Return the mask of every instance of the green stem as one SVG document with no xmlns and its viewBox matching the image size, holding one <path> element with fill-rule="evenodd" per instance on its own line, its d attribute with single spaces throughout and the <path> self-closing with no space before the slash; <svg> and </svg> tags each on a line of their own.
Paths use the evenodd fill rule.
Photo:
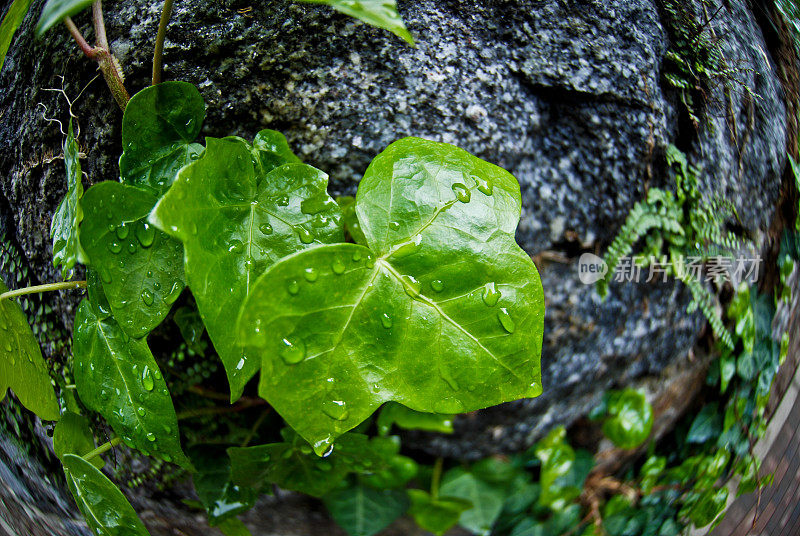
<svg viewBox="0 0 800 536">
<path fill-rule="evenodd" d="M 86 281 L 71 281 L 67 282 L 53 283 L 28 287 L 7 292 L 0 294 L 0 301 L 17 296 L 53 291 L 86 287 Z"/>
<path fill-rule="evenodd" d="M 101 445 L 93 450 L 82 456 L 84 460 L 89 460 L 106 452 L 121 443 L 121 438 L 116 437 Z"/>
<path fill-rule="evenodd" d="M 106 50 L 110 50 L 107 38 L 102 8 L 101 0 L 97 0 L 92 4 L 93 16 L 93 23 L 95 31 L 97 43 L 98 46 Z"/>
<path fill-rule="evenodd" d="M 173 5 L 174 0 L 164 0 L 163 6 L 156 39 L 153 59 L 152 80 L 152 85 L 156 85 L 160 83 L 162 78 L 162 70 L 163 50 L 166 33 L 166 28 L 172 13 Z"/>
<path fill-rule="evenodd" d="M 431 495 L 434 500 L 438 498 L 439 488 L 441 478 L 442 474 L 443 464 L 443 458 L 439 457 L 436 461 L 434 465 L 431 484 Z"/>
</svg>

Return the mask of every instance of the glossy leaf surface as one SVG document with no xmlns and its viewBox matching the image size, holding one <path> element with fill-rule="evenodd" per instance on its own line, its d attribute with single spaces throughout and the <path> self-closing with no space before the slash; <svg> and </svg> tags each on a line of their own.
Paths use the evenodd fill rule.
<svg viewBox="0 0 800 536">
<path fill-rule="evenodd" d="M 389 525 L 406 511 L 409 505 L 407 494 L 402 490 L 379 490 L 361 485 L 354 485 L 343 489 L 335 490 L 324 498 L 324 502 L 334 520 L 351 536 L 371 536 L 379 532 Z"/>
<path fill-rule="evenodd" d="M 250 509 L 254 504 L 257 497 L 256 491 L 250 488 L 238 486 L 231 481 L 231 466 L 227 455 L 222 449 L 209 446 L 200 446 L 192 449 L 190 453 L 191 459 L 197 471 L 192 477 L 196 492 L 206 510 L 210 526 L 215 526 L 222 522 Z"/>
<path fill-rule="evenodd" d="M 248 356 L 237 339 L 236 321 L 241 305 L 257 277 L 281 257 L 318 244 L 340 241 L 342 236 L 339 208 L 327 193 L 327 175 L 305 164 L 283 164 L 262 176 L 257 175 L 249 145 L 240 140 L 208 138 L 206 151 L 198 161 L 182 170 L 174 185 L 153 210 L 151 220 L 156 226 L 184 242 L 186 276 L 207 330 L 225 367 L 233 401 L 240 396 L 246 383 L 260 367 L 260 360 Z"/>
<path fill-rule="evenodd" d="M 414 41 L 404 24 L 398 12 L 396 0 L 362 0 L 358 1 L 346 0 L 299 0 L 310 3 L 316 3 L 328 5 L 341 12 L 352 17 L 357 18 L 368 24 L 390 31 L 410 44 L 414 46 Z"/>
<path fill-rule="evenodd" d="M 183 247 L 179 241 L 152 227 L 146 219 L 157 199 L 155 195 L 134 187 L 107 180 L 92 187 L 85 194 L 83 204 L 87 218 L 81 225 L 81 243 L 93 269 L 99 273 L 105 294 L 115 318 L 128 335 L 135 338 L 144 337 L 164 319 L 185 286 L 183 272 Z"/>
<path fill-rule="evenodd" d="M 61 459 L 67 454 L 73 454 L 82 456 L 95 449 L 95 444 L 94 437 L 90 428 L 88 418 L 67 410 L 60 418 L 55 427 L 53 434 L 53 446 L 56 455 Z M 104 460 L 97 455 L 88 461 L 100 470 L 105 465 Z"/>
<path fill-rule="evenodd" d="M 66 17 L 70 17 L 82 11 L 87 8 L 92 4 L 93 0 L 48 0 L 43 9 L 39 20 L 36 27 L 36 35 L 40 36 L 54 25 L 60 22 Z"/>
<path fill-rule="evenodd" d="M 122 132 L 123 153 L 120 159 L 121 181 L 148 190 L 159 197 L 170 187 L 180 168 L 198 158 L 203 149 L 201 145 L 192 142 L 198 137 L 205 113 L 205 104 L 196 86 L 186 82 L 170 81 L 146 88 L 133 96 L 126 107 L 123 119 Z"/>
<path fill-rule="evenodd" d="M 79 225 L 83 218 L 83 212 L 81 201 L 83 194 L 82 178 L 78 146 L 74 136 L 72 121 L 70 120 L 67 136 L 63 147 L 67 181 L 67 193 L 58 206 L 51 222 L 51 238 L 53 242 L 53 262 L 54 266 L 62 265 L 62 276 L 66 281 L 80 256 L 80 248 L 78 236 Z"/>
<path fill-rule="evenodd" d="M 5 58 L 17 29 L 21 24 L 27 13 L 33 0 L 14 0 L 0 23 L 0 70 L 2 70 Z"/>
<path fill-rule="evenodd" d="M 188 346 L 199 350 L 205 328 L 203 324 L 202 319 L 196 310 L 187 306 L 184 306 L 175 311 L 173 318 Z"/>
<path fill-rule="evenodd" d="M 268 129 L 264 129 L 257 133 L 252 143 L 252 152 L 257 165 L 261 173 L 265 174 L 271 171 L 275 168 L 288 163 L 302 163 L 300 159 L 292 152 L 284 135 L 280 132 Z"/>
<path fill-rule="evenodd" d="M 371 440 L 366 436 L 352 433 L 345 435 L 328 456 L 322 457 L 315 455 L 309 446 L 298 436 L 290 432 L 285 432 L 285 442 L 241 448 L 236 447 L 227 449 L 231 462 L 232 481 L 241 485 L 262 489 L 269 484 L 275 484 L 284 489 L 301 492 L 317 497 L 323 496 L 339 485 L 348 473 L 368 469 L 376 471 L 382 469 L 385 465 L 397 452 L 397 445 L 390 440 L 383 438 L 375 438 Z"/>
<path fill-rule="evenodd" d="M 177 418 L 165 381 L 145 341 L 129 338 L 112 318 L 100 319 L 96 317 L 90 303 L 85 300 L 80 304 L 75 321 L 73 348 L 75 357 L 74 366 L 75 381 L 80 398 L 88 408 L 101 414 L 128 446 L 144 453 L 191 469 L 191 464 L 182 451 L 179 440 Z"/>
<path fill-rule="evenodd" d="M 409 137 L 392 145 L 372 162 L 359 186 L 356 211 L 370 249 L 352 243 L 322 246 L 283 258 L 256 282 L 244 305 L 239 323 L 240 344 L 261 348 L 263 363 L 259 392 L 320 454 L 341 434 L 365 420 L 382 403 L 394 400 L 416 411 L 447 414 L 465 412 L 541 393 L 540 357 L 544 311 L 542 287 L 533 261 L 513 240 L 520 213 L 519 183 L 509 173 L 452 146 Z"/>
<path fill-rule="evenodd" d="M 356 209 L 355 198 L 350 196 L 337 197 L 336 201 L 342 209 L 344 227 L 345 231 L 354 243 L 361 245 L 367 245 L 366 237 L 361 229 L 355 210 Z"/>
<path fill-rule="evenodd" d="M 89 527 L 97 534 L 104 536 L 150 536 L 148 532 L 132 507 L 119 488 L 94 466 L 83 458 L 70 454 L 65 454 L 62 460 L 68 486 L 75 500 Z"/>
<path fill-rule="evenodd" d="M 643 393 L 633 389 L 627 389 L 620 391 L 611 391 L 606 394 L 607 417 L 603 424 L 603 432 L 617 447 L 628 449 L 636 448 L 648 438 L 653 425 L 653 412 L 650 404 Z"/>
<path fill-rule="evenodd" d="M 44 359 L 37 341 L 20 306 L 12 299 L 2 299 L 0 303 L 0 401 L 4 398 L 8 388 L 12 389 L 17 397 L 24 406 L 44 420 L 59 420 L 59 408 Z M 0 279 L 0 295 L 9 290 Z"/>
<path fill-rule="evenodd" d="M 446 497 L 435 498 L 425 491 L 410 488 L 407 492 L 411 503 L 408 513 L 418 524 L 422 528 L 440 536 L 457 524 L 463 512 L 472 507 L 471 503 L 462 499 Z"/>
</svg>

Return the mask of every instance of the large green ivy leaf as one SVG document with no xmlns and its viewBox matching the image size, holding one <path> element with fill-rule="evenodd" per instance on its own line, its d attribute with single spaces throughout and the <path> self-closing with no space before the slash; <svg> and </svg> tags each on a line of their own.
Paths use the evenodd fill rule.
<svg viewBox="0 0 800 536">
<path fill-rule="evenodd" d="M 55 427 L 53 434 L 53 446 L 56 456 L 62 459 L 67 454 L 73 454 L 82 456 L 90 452 L 95 449 L 95 444 L 94 437 L 90 428 L 88 418 L 67 410 L 60 418 Z M 100 470 L 105 464 L 103 460 L 100 456 L 95 456 L 89 462 Z"/>
<path fill-rule="evenodd" d="M 434 497 L 422 490 L 414 489 L 407 490 L 411 504 L 408 513 L 421 528 L 440 536 L 457 524 L 463 512 L 471 508 L 472 504 L 464 499 L 445 497 Z"/>
<path fill-rule="evenodd" d="M 334 520 L 351 536 L 371 536 L 379 532 L 389 525 L 406 511 L 409 505 L 409 501 L 405 490 L 379 490 L 358 484 L 334 491 L 324 498 L 324 502 Z"/>
<path fill-rule="evenodd" d="M 288 429 L 281 431 L 287 441 L 244 448 L 234 447 L 227 449 L 231 462 L 232 482 L 257 489 L 268 489 L 268 484 L 275 484 L 284 489 L 300 492 L 317 497 L 323 496 L 338 486 L 349 473 L 368 470 L 377 471 L 385 468 L 397 453 L 399 446 L 387 438 L 374 438 L 370 440 L 366 435 L 351 433 L 343 436 L 333 451 L 323 458 L 316 456 L 305 441 Z"/>
<path fill-rule="evenodd" d="M 182 170 L 174 185 L 153 210 L 150 220 L 156 226 L 184 242 L 186 276 L 211 339 L 226 369 L 233 401 L 241 396 L 244 386 L 260 367 L 260 359 L 249 357 L 237 339 L 236 320 L 242 303 L 249 292 L 255 279 L 277 260 L 293 252 L 319 244 L 342 241 L 340 209 L 327 194 L 327 175 L 305 164 L 289 163 L 278 166 L 262 176 L 256 172 L 250 146 L 237 138 L 219 139 L 208 138 L 206 151 L 198 161 Z M 308 272 L 306 278 L 316 277 L 316 273 Z"/>
<path fill-rule="evenodd" d="M 41 36 L 53 26 L 68 17 L 73 16 L 87 8 L 93 3 L 93 0 L 48 0 L 43 9 L 39 20 L 36 27 L 36 32 L 37 36 Z"/>
<path fill-rule="evenodd" d="M 164 319 L 185 286 L 183 274 L 183 248 L 181 242 L 152 227 L 145 219 L 158 199 L 154 195 L 144 190 L 112 181 L 106 181 L 93 186 L 86 192 L 83 203 L 87 218 L 81 225 L 81 243 L 91 265 L 101 277 L 105 294 L 115 318 L 128 335 L 135 338 L 144 337 Z"/>
<path fill-rule="evenodd" d="M 92 464 L 80 457 L 72 454 L 64 454 L 62 461 L 68 486 L 85 520 L 94 533 L 104 536 L 150 536 L 148 532 L 131 505 L 116 485 L 112 482 Z"/>
<path fill-rule="evenodd" d="M 533 261 L 514 241 L 521 206 L 519 184 L 512 175 L 453 146 L 409 137 L 391 145 L 372 162 L 359 186 L 356 212 L 370 249 L 352 243 L 322 246 L 286 257 L 269 269 L 254 285 L 242 309 L 239 325 L 240 344 L 261 348 L 263 363 L 259 392 L 319 453 L 324 452 L 337 436 L 361 423 L 382 403 L 393 400 L 417 411 L 444 414 L 466 412 L 541 393 L 540 357 L 544 314 L 543 290 Z"/>
<path fill-rule="evenodd" d="M 81 204 L 83 193 L 82 179 L 78 145 L 74 137 L 72 121 L 70 119 L 67 137 L 64 143 L 64 158 L 66 169 L 68 191 L 54 213 L 51 223 L 51 238 L 53 242 L 53 266 L 62 265 L 62 276 L 65 280 L 69 278 L 72 269 L 81 256 L 78 235 L 79 225 L 83 218 L 83 210 Z"/>
<path fill-rule="evenodd" d="M 196 492 L 205 508 L 210 526 L 215 526 L 224 521 L 252 508 L 257 498 L 257 492 L 251 488 L 238 486 L 231 481 L 231 470 L 230 461 L 224 450 L 218 447 L 210 446 L 199 446 L 192 448 L 189 454 L 197 471 L 192 477 Z"/>
<path fill-rule="evenodd" d="M 22 22 L 28 12 L 32 0 L 14 0 L 3 18 L 2 23 L 0 23 L 0 71 L 1 71 L 14 34 Z"/>
<path fill-rule="evenodd" d="M 113 318 L 99 319 L 88 301 L 84 300 L 79 306 L 75 321 L 73 348 L 75 381 L 80 398 L 88 408 L 99 413 L 105 418 L 127 446 L 164 460 L 191 469 L 192 465 L 181 449 L 176 415 L 166 384 L 145 340 L 129 338 Z"/>
<path fill-rule="evenodd" d="M 439 492 L 445 496 L 459 498 L 468 501 L 472 504 L 472 508 L 464 511 L 459 518 L 459 524 L 473 533 L 479 535 L 488 535 L 501 512 L 507 496 L 506 486 L 496 483 L 486 481 L 461 467 L 457 467 L 445 473 Z"/>
<path fill-rule="evenodd" d="M 187 82 L 171 81 L 146 88 L 133 96 L 127 105 L 123 116 L 122 135 L 123 152 L 119 163 L 122 182 L 149 190 L 159 197 L 170 187 L 180 168 L 198 158 L 203 149 L 201 145 L 192 142 L 198 137 L 205 113 L 204 101 L 196 87 Z"/>
<path fill-rule="evenodd" d="M 341 12 L 352 17 L 357 18 L 368 24 L 390 31 L 413 46 L 414 41 L 404 24 L 398 12 L 396 0 L 362 0 L 358 1 L 348 0 L 299 0 L 308 3 L 315 3 L 328 5 Z"/>
<path fill-rule="evenodd" d="M 47 369 L 38 343 L 32 332 L 25 315 L 19 305 L 12 299 L 1 299 L 0 304 L 0 401 L 4 398 L 9 386 L 23 405 L 44 420 L 59 420 L 59 408 Z M 0 295 L 9 290 L 0 279 Z"/>
</svg>

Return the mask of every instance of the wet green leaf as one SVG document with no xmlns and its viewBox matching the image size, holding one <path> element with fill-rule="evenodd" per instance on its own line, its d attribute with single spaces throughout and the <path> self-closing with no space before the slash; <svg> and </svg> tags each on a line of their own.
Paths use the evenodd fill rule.
<svg viewBox="0 0 800 536">
<path fill-rule="evenodd" d="M 197 471 L 192 477 L 195 489 L 206 511 L 210 525 L 215 526 L 222 522 L 250 509 L 254 504 L 257 497 L 257 492 L 251 488 L 238 486 L 231 481 L 231 472 L 230 461 L 224 449 L 211 446 L 196 446 L 188 453 Z"/>
<path fill-rule="evenodd" d="M 417 475 L 419 468 L 418 464 L 411 458 L 397 454 L 388 458 L 385 462 L 385 468 L 371 469 L 371 473 L 361 478 L 362 482 L 376 489 L 387 489 L 404 487 L 409 481 Z"/>
<path fill-rule="evenodd" d="M 193 142 L 198 137 L 205 113 L 204 101 L 196 87 L 189 83 L 177 81 L 171 81 L 148 87 L 134 95 L 128 103 L 123 117 L 122 132 L 123 153 L 120 159 L 120 172 L 122 182 L 145 189 L 158 196 L 162 195 L 172 184 L 180 168 L 198 158 L 203 150 L 202 146 Z"/>
<path fill-rule="evenodd" d="M 472 507 L 462 513 L 459 519 L 459 524 L 473 533 L 479 535 L 488 535 L 501 512 L 507 496 L 505 486 L 485 481 L 460 466 L 449 471 L 444 475 L 439 492 L 444 496 L 463 499 L 471 503 Z"/>
<path fill-rule="evenodd" d="M 36 27 L 36 32 L 37 36 L 41 36 L 54 25 L 62 21 L 64 18 L 73 16 L 87 8 L 92 4 L 93 0 L 48 0 L 43 9 L 39 20 Z"/>
<path fill-rule="evenodd" d="M 73 454 L 82 456 L 95 449 L 95 444 L 94 437 L 90 428 L 88 419 L 84 416 L 67 411 L 61 417 L 55 427 L 53 435 L 53 445 L 55 453 L 62 460 L 65 454 Z M 103 460 L 100 456 L 95 456 L 89 462 L 100 470 L 105 464 Z"/>
<path fill-rule="evenodd" d="M 415 411 L 395 402 L 387 402 L 381 410 L 376 423 L 380 435 L 387 435 L 390 431 L 392 426 L 396 425 L 401 428 L 411 430 L 423 430 L 449 434 L 453 432 L 453 415 L 442 415 L 434 413 L 424 413 Z"/>
<path fill-rule="evenodd" d="M 336 197 L 337 204 L 341 207 L 345 232 L 351 238 L 354 243 L 366 246 L 367 242 L 357 217 L 356 212 L 356 205 L 355 198 L 351 196 Z"/>
<path fill-rule="evenodd" d="M 462 513 L 473 506 L 470 502 L 462 499 L 446 497 L 435 498 L 425 491 L 416 489 L 407 490 L 411 504 L 408 513 L 421 528 L 440 536 L 458 523 Z"/>
<path fill-rule="evenodd" d="M 0 72 L 3 68 L 5 58 L 9 49 L 13 38 L 16 31 L 21 24 L 27 13 L 33 0 L 14 0 L 3 18 L 2 23 L 0 23 Z"/>
<path fill-rule="evenodd" d="M 94 466 L 83 458 L 70 454 L 65 454 L 62 460 L 68 486 L 75 500 L 89 527 L 97 534 L 105 536 L 150 536 L 148 532 L 130 504 L 117 486 L 113 483 Z"/>
<path fill-rule="evenodd" d="M 242 309 L 239 325 L 240 343 L 260 348 L 263 364 L 259 392 L 320 454 L 342 433 L 358 425 L 386 401 L 394 400 L 416 411 L 447 414 L 465 412 L 541 393 L 540 356 L 544 310 L 542 287 L 533 261 L 513 240 L 520 213 L 519 183 L 509 173 L 452 146 L 409 137 L 392 145 L 372 162 L 358 188 L 357 213 L 370 248 L 352 244 L 321 246 L 283 258 L 255 283 Z M 303 275 L 313 271 L 313 281 Z"/>
<path fill-rule="evenodd" d="M 23 405 L 44 420 L 59 420 L 59 409 L 49 374 L 38 343 L 20 306 L 12 299 L 2 299 L 0 303 L 0 401 L 4 398 L 8 388 L 12 389 L 14 393 Z M 9 290 L 0 279 L 0 295 Z"/>
<path fill-rule="evenodd" d="M 54 213 L 51 223 L 51 238 L 53 242 L 53 263 L 56 267 L 60 264 L 62 268 L 62 278 L 68 280 L 77 261 L 82 257 L 78 237 L 78 231 L 79 225 L 83 218 L 83 212 L 81 201 L 83 194 L 82 178 L 78 146 L 74 136 L 72 122 L 70 119 L 67 137 L 64 143 L 64 157 L 68 187 L 67 192 Z"/>
<path fill-rule="evenodd" d="M 87 218 L 80 226 L 81 243 L 91 266 L 99 274 L 114 317 L 129 336 L 136 338 L 144 337 L 162 322 L 185 286 L 183 272 L 183 248 L 181 243 L 151 226 L 146 219 L 157 199 L 154 195 L 138 188 L 107 180 L 92 187 L 84 195 L 83 204 Z"/>
<path fill-rule="evenodd" d="M 368 24 L 390 31 L 413 46 L 414 41 L 404 24 L 398 12 L 396 0 L 362 0 L 358 1 L 346 0 L 298 0 L 309 3 L 315 3 L 328 5 L 341 12 L 352 17 L 357 18 Z"/>
<path fill-rule="evenodd" d="M 242 350 L 235 330 L 238 313 L 256 278 L 277 260 L 296 251 L 324 243 L 340 241 L 342 237 L 340 209 L 326 192 L 327 175 L 305 164 L 283 164 L 263 176 L 257 176 L 249 146 L 239 139 L 209 139 L 206 151 L 198 161 L 182 170 L 174 185 L 153 210 L 151 221 L 158 227 L 184 242 L 186 276 L 207 330 L 224 365 L 230 384 L 232 401 L 240 396 L 246 383 L 260 367 L 260 360 Z M 317 276 L 315 272 L 299 274 L 303 281 Z"/>
<path fill-rule="evenodd" d="M 338 486 L 349 472 L 376 471 L 386 468 L 387 462 L 396 455 L 399 445 L 386 438 L 369 438 L 363 435 L 352 433 L 342 436 L 328 455 L 324 457 L 316 456 L 303 439 L 286 428 L 284 432 L 285 442 L 241 448 L 235 447 L 227 449 L 231 462 L 232 481 L 240 485 L 267 490 L 269 484 L 275 484 L 284 489 L 302 492 L 317 497 L 325 495 Z"/>
<path fill-rule="evenodd" d="M 653 411 L 643 392 L 632 389 L 626 389 L 621 391 L 610 391 L 606 393 L 607 416 L 603 424 L 603 432 L 617 447 L 628 449 L 636 448 L 648 438 L 653 424 Z"/>
<path fill-rule="evenodd" d="M 84 300 L 79 306 L 75 321 L 73 345 L 75 381 L 80 398 L 88 408 L 101 414 L 127 445 L 144 453 L 191 469 L 191 464 L 181 449 L 176 415 L 166 384 L 145 340 L 129 338 L 112 318 L 98 319 L 88 301 Z"/>
<path fill-rule="evenodd" d="M 88 299 L 92 306 L 95 314 L 100 319 L 104 319 L 110 317 L 112 312 L 103 288 L 103 283 L 97 271 L 91 268 L 87 268 L 87 291 Z"/>
<path fill-rule="evenodd" d="M 690 443 L 704 443 L 712 439 L 716 440 L 722 432 L 722 419 L 719 413 L 719 408 L 717 403 L 710 403 L 703 407 L 693 421 L 687 434 L 686 441 Z"/>
<path fill-rule="evenodd" d="M 183 306 L 176 311 L 173 318 L 187 344 L 191 347 L 198 349 L 205 329 L 201 318 L 199 312 L 192 308 L 187 306 Z"/>
<path fill-rule="evenodd" d="M 389 525 L 406 511 L 410 503 L 405 490 L 379 490 L 357 484 L 346 488 L 336 490 L 325 496 L 324 502 L 334 520 L 351 536 L 371 536 L 379 532 Z"/>
<path fill-rule="evenodd" d="M 261 173 L 265 174 L 284 164 L 291 163 L 302 163 L 300 159 L 292 152 L 284 135 L 279 132 L 268 129 L 263 129 L 255 137 L 252 144 L 252 153 Z"/>
<path fill-rule="evenodd" d="M 562 425 L 554 429 L 534 446 L 533 450 L 536 457 L 540 460 L 541 466 L 540 480 L 541 490 L 539 500 L 540 506 L 556 509 L 562 508 L 566 502 L 577 496 L 580 492 L 580 487 L 560 485 L 559 481 L 563 481 L 571 472 L 576 458 L 575 452 L 566 441 L 566 430 Z"/>
</svg>

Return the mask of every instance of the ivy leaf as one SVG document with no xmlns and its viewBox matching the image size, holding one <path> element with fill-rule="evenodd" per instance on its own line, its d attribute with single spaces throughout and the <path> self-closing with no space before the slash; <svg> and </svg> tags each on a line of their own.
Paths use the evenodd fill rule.
<svg viewBox="0 0 800 536">
<path fill-rule="evenodd" d="M 38 343 L 32 332 L 25 315 L 20 307 L 13 299 L 8 298 L 0 300 L 0 401 L 4 398 L 8 388 L 12 389 L 17 397 L 24 406 L 44 420 L 59 420 L 59 408 L 49 374 Z M 9 290 L 0 279 L 0 295 Z"/>
<path fill-rule="evenodd" d="M 422 430 L 449 434 L 453 432 L 453 415 L 443 415 L 432 413 L 424 413 L 415 411 L 395 402 L 388 402 L 383 407 L 376 422 L 379 435 L 388 435 L 392 426 L 396 424 L 398 427 L 409 430 Z"/>
<path fill-rule="evenodd" d="M 67 454 L 73 454 L 82 456 L 90 452 L 95 449 L 95 444 L 94 437 L 90 428 L 88 418 L 67 410 L 60 418 L 55 427 L 53 434 L 53 445 L 56 456 L 61 459 Z M 95 456 L 89 462 L 100 470 L 106 464 L 100 456 Z"/>
<path fill-rule="evenodd" d="M 562 486 L 563 480 L 572 470 L 576 457 L 575 452 L 569 444 L 565 441 L 566 431 L 563 426 L 558 426 L 549 433 L 533 447 L 534 454 L 541 461 L 541 474 L 540 479 L 541 491 L 538 503 L 542 506 L 557 510 L 563 508 L 566 502 L 577 496 L 580 492 L 579 488 L 572 486 Z"/>
<path fill-rule="evenodd" d="M 391 145 L 372 162 L 359 186 L 356 211 L 370 249 L 354 244 L 325 245 L 288 256 L 271 267 L 254 285 L 243 306 L 239 323 L 239 344 L 260 348 L 263 366 L 258 392 L 321 454 L 337 436 L 361 423 L 383 403 L 394 400 L 416 411 L 445 414 L 466 412 L 541 393 L 540 356 L 544 310 L 542 287 L 533 261 L 513 240 L 521 206 L 518 182 L 509 173 L 450 145 L 408 137 Z M 313 272 L 312 281 L 303 276 Z"/>
<path fill-rule="evenodd" d="M 228 519 L 252 508 L 258 495 L 255 490 L 237 485 L 231 482 L 231 472 L 230 461 L 223 449 L 209 446 L 199 446 L 192 449 L 190 453 L 191 459 L 197 471 L 192 477 L 196 492 L 206 510 L 210 526 L 215 526 Z"/>
<path fill-rule="evenodd" d="M 142 338 L 162 322 L 185 286 L 183 272 L 183 248 L 180 242 L 153 228 L 145 219 L 158 199 L 152 193 L 111 180 L 92 186 L 86 193 L 83 204 L 88 217 L 81 225 L 81 242 L 91 265 L 101 275 L 104 291 L 114 316 L 126 333 L 133 338 Z"/>
<path fill-rule="evenodd" d="M 71 17 L 89 7 L 93 2 L 93 0 L 48 0 L 43 9 L 39 20 L 36 27 L 36 33 L 37 37 L 41 37 L 47 30 L 67 17 Z"/>
<path fill-rule="evenodd" d="M 652 407 L 642 392 L 632 389 L 627 389 L 620 391 L 608 391 L 605 396 L 608 416 L 603 424 L 603 432 L 616 446 L 625 449 L 633 449 L 642 444 L 649 436 L 653 423 L 653 414 Z"/>
<path fill-rule="evenodd" d="M 441 495 L 463 499 L 471 503 L 472 507 L 462 513 L 459 519 L 459 524 L 473 533 L 480 535 L 487 535 L 491 533 L 492 526 L 499 516 L 507 496 L 505 487 L 482 480 L 472 473 L 459 466 L 445 473 L 440 489 Z"/>
<path fill-rule="evenodd" d="M 252 144 L 253 154 L 261 172 L 265 174 L 271 171 L 275 168 L 288 163 L 302 163 L 300 159 L 292 152 L 285 137 L 282 133 L 269 129 L 265 129 L 257 133 Z"/>
<path fill-rule="evenodd" d="M 388 460 L 395 456 L 400 446 L 385 438 L 375 438 L 371 440 L 365 435 L 352 433 L 343 436 L 329 455 L 322 458 L 315 455 L 307 443 L 287 428 L 283 432 L 285 442 L 240 448 L 234 447 L 227 449 L 231 462 L 232 481 L 240 485 L 263 489 L 269 484 L 275 484 L 284 489 L 301 492 L 316 497 L 324 496 L 339 485 L 348 473 L 368 470 L 375 471 L 384 468 Z"/>
<path fill-rule="evenodd" d="M 123 152 L 119 163 L 122 182 L 145 189 L 158 196 L 162 195 L 170 186 L 181 168 L 198 158 L 203 149 L 201 145 L 192 142 L 198 137 L 205 114 L 205 105 L 202 97 L 196 87 L 189 83 L 177 81 L 171 81 L 149 87 L 135 94 L 128 103 L 123 116 L 122 133 Z"/>
<path fill-rule="evenodd" d="M 148 532 L 128 501 L 116 485 L 112 482 L 92 464 L 80 457 L 72 454 L 64 454 L 62 461 L 68 486 L 88 526 L 97 534 L 112 536 L 150 536 Z"/>
<path fill-rule="evenodd" d="M 0 23 L 0 72 L 2 69 L 5 58 L 9 49 L 14 35 L 16 31 L 21 24 L 28 12 L 32 0 L 14 0 L 3 18 L 2 23 Z"/>
<path fill-rule="evenodd" d="M 68 279 L 77 261 L 82 257 L 78 237 L 78 231 L 79 225 L 83 218 L 83 210 L 81 204 L 83 193 L 82 178 L 78 146 L 74 137 L 72 121 L 70 119 L 67 137 L 64 144 L 64 158 L 66 169 L 68 191 L 54 213 L 51 224 L 51 238 L 53 242 L 53 266 L 62 265 L 62 278 Z"/>
<path fill-rule="evenodd" d="M 103 283 L 97 271 L 91 268 L 87 268 L 87 292 L 88 300 L 92 306 L 96 317 L 101 320 L 110 317 L 112 312 L 103 288 Z"/>
<path fill-rule="evenodd" d="M 471 503 L 462 499 L 445 497 L 434 498 L 427 492 L 416 489 L 408 489 L 407 493 L 411 503 L 408 513 L 421 528 L 440 536 L 457 524 L 463 512 L 472 507 Z"/>
<path fill-rule="evenodd" d="M 409 44 L 414 46 L 414 41 L 404 24 L 398 12 L 396 0 L 363 0 L 356 2 L 349 0 L 299 0 L 308 3 L 315 3 L 328 5 L 342 13 L 361 20 L 366 23 L 389 31 L 403 39 Z"/>
<path fill-rule="evenodd" d="M 199 349 L 205 328 L 199 313 L 194 309 L 188 306 L 184 306 L 175 311 L 173 318 L 188 346 L 195 349 Z"/>
<path fill-rule="evenodd" d="M 80 305 L 76 314 L 73 344 L 75 381 L 80 398 L 88 408 L 101 414 L 127 446 L 135 448 L 144 454 L 153 456 L 191 470 L 192 465 L 181 449 L 176 415 L 166 384 L 145 340 L 129 338 L 113 318 L 99 319 L 88 301 L 84 300 Z"/>
<path fill-rule="evenodd" d="M 226 370 L 233 400 L 239 398 L 247 382 L 259 369 L 261 361 L 246 354 L 237 338 L 235 327 L 239 310 L 255 279 L 277 260 L 296 251 L 319 244 L 340 241 L 342 237 L 339 208 L 327 193 L 327 175 L 305 164 L 283 164 L 262 176 L 257 175 L 248 145 L 241 140 L 208 138 L 206 151 L 198 161 L 182 170 L 174 185 L 153 210 L 150 220 L 154 225 L 184 242 L 186 276 L 207 330 Z M 306 278 L 314 278 L 317 272 L 308 272 Z"/>
<path fill-rule="evenodd" d="M 409 501 L 405 490 L 378 490 L 365 486 L 357 484 L 346 488 L 334 491 L 324 498 L 324 502 L 334 520 L 351 536 L 371 536 L 379 532 L 405 513 L 409 505 Z"/>
<path fill-rule="evenodd" d="M 692 422 L 686 438 L 687 443 L 704 443 L 712 439 L 718 438 L 722 432 L 722 420 L 719 414 L 719 407 L 715 401 L 704 406 Z"/>
<path fill-rule="evenodd" d="M 367 242 L 358 220 L 355 209 L 356 209 L 355 198 L 351 196 L 343 196 L 335 198 L 342 211 L 344 227 L 345 231 L 350 238 L 357 244 L 366 246 Z"/>
</svg>

